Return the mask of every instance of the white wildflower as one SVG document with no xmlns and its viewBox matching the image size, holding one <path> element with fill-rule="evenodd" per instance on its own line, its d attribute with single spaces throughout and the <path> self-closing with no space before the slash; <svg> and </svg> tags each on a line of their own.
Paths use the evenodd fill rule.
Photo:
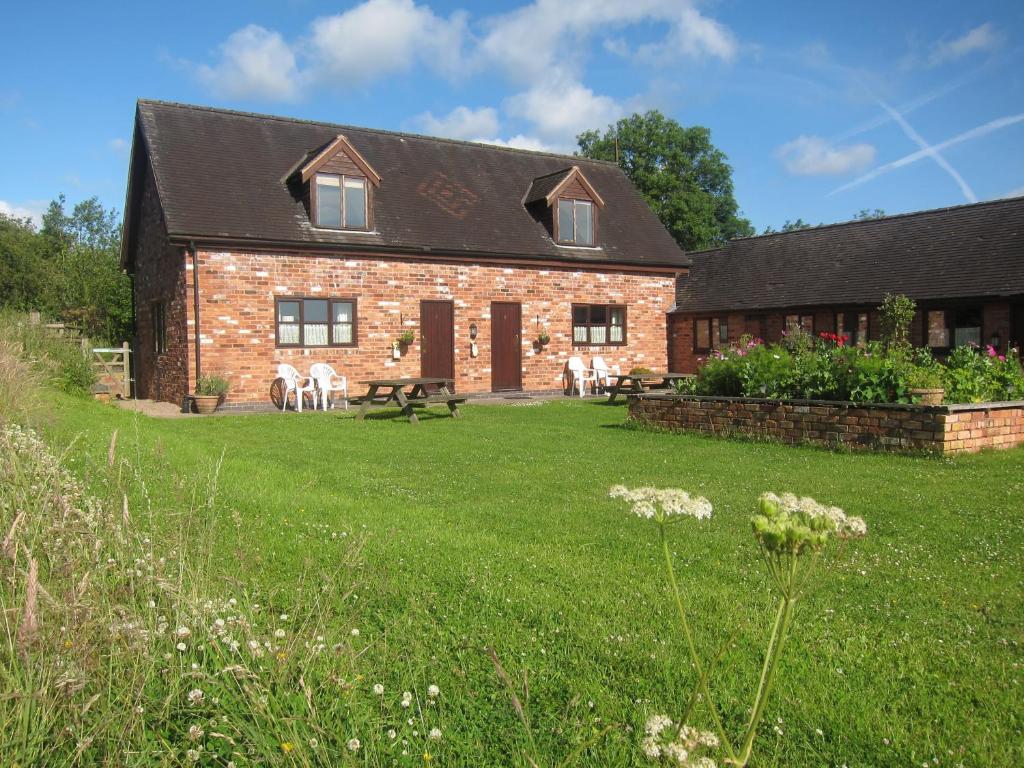
<svg viewBox="0 0 1024 768">
<path fill-rule="evenodd" d="M 713 509 L 711 504 L 705 497 L 691 497 L 687 492 L 680 489 L 668 488 L 662 489 L 651 487 L 643 487 L 631 489 L 621 485 L 611 487 L 609 494 L 611 498 L 624 500 L 630 504 L 634 514 L 645 519 L 653 519 L 659 522 L 668 522 L 672 519 L 687 516 L 702 520 L 710 518 Z"/>
<path fill-rule="evenodd" d="M 428 687 L 427 693 L 430 698 L 435 698 L 440 695 L 440 690 L 438 686 L 433 684 Z"/>
<path fill-rule="evenodd" d="M 434 741 L 440 741 L 442 738 L 442 733 L 440 728 L 434 727 L 429 730 L 428 739 Z"/>
<path fill-rule="evenodd" d="M 195 741 L 199 741 L 204 735 L 204 730 L 198 725 L 193 725 L 189 728 L 188 735 L 190 740 Z"/>
<path fill-rule="evenodd" d="M 348 740 L 347 745 L 348 750 L 354 753 L 358 751 L 361 746 L 361 741 L 357 738 L 352 738 Z"/>
<path fill-rule="evenodd" d="M 350 633 L 352 637 L 358 637 L 360 634 L 360 630 L 357 628 L 353 628 Z"/>
<path fill-rule="evenodd" d="M 185 626 L 179 626 L 176 630 L 176 635 L 180 638 L 186 638 L 190 636 L 191 632 L 189 628 Z"/>
<path fill-rule="evenodd" d="M 187 695 L 187 699 L 191 705 L 196 705 L 200 704 L 204 701 L 205 695 L 203 691 L 198 688 L 193 688 Z"/>
<path fill-rule="evenodd" d="M 180 642 L 176 644 L 176 648 L 179 652 L 183 652 L 187 650 L 187 646 L 184 642 Z"/>
<path fill-rule="evenodd" d="M 279 639 L 285 637 L 286 633 L 284 629 L 283 628 L 279 628 L 274 631 L 274 636 Z"/>
<path fill-rule="evenodd" d="M 381 697 L 384 693 L 384 685 L 378 683 L 373 686 L 373 693 Z"/>
</svg>

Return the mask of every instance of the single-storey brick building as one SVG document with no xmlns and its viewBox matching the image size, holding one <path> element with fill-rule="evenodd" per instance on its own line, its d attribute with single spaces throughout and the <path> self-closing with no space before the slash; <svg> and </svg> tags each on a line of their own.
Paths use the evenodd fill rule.
<svg viewBox="0 0 1024 768">
<path fill-rule="evenodd" d="M 278 363 L 288 362 L 306 374 L 311 363 L 328 362 L 349 379 L 354 395 L 360 379 L 417 375 L 454 378 L 458 392 L 560 390 L 567 358 L 602 356 L 611 367 L 667 367 L 667 314 L 674 302 L 676 281 L 690 262 L 615 163 L 382 131 L 153 101 L 138 102 L 126 204 L 122 259 L 133 278 L 136 316 L 136 394 L 140 397 L 181 403 L 200 375 L 219 374 L 231 382 L 228 405 L 266 404 Z M 416 337 L 395 359 L 392 343 L 407 329 Z"/>
<path fill-rule="evenodd" d="M 992 345 L 1001 351 L 1024 344 L 1024 197 L 831 225 L 730 241 L 722 248 L 688 254 L 693 267 L 678 279 L 677 303 L 670 315 L 669 365 L 675 370 L 692 373 L 713 349 L 727 346 L 745 334 L 777 342 L 787 328 L 801 328 L 812 334 L 831 332 L 848 335 L 851 343 L 880 338 L 878 308 L 887 293 L 908 295 L 918 303 L 911 330 L 911 341 L 941 355 L 962 344 Z"/>
</svg>

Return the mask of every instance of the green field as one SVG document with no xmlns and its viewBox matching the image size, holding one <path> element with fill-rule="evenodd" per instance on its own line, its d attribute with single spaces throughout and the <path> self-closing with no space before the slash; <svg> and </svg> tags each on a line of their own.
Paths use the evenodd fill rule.
<svg viewBox="0 0 1024 768">
<path fill-rule="evenodd" d="M 651 432 L 624 427 L 625 407 L 570 400 L 518 406 L 467 405 L 459 421 L 432 409 L 415 427 L 388 413 L 357 422 L 346 412 L 247 415 L 157 420 L 59 395 L 43 430 L 52 446 L 72 445 L 67 461 L 102 493 L 111 432 L 118 429 L 117 451 L 140 469 L 149 501 L 133 490 L 132 507 L 151 509 L 157 533 L 191 551 L 205 589 L 301 617 L 311 594 L 330 594 L 332 623 L 321 632 L 352 644 L 355 670 L 336 715 L 338 732 L 361 739 L 359 753 L 335 753 L 338 764 L 422 765 L 424 749 L 436 765 L 492 766 L 527 765 L 528 738 L 483 648 L 494 647 L 512 679 L 529 681 L 526 705 L 540 766 L 552 766 L 607 725 L 616 726 L 579 759 L 581 765 L 642 765 L 639 733 L 648 714 L 679 714 L 693 683 L 659 559 L 656 528 L 606 497 L 611 484 L 680 487 L 709 498 L 716 508 L 710 522 L 687 521 L 671 528 L 677 567 L 701 650 L 708 656 L 735 631 L 712 684 L 730 731 L 741 733 L 772 618 L 772 600 L 748 522 L 757 497 L 767 489 L 809 495 L 866 518 L 870 535 L 831 553 L 814 589 L 800 605 L 780 677 L 755 748 L 755 765 L 800 766 L 1016 765 L 1024 761 L 1024 651 L 1024 450 L 944 459 L 850 453 Z M 397 699 L 407 689 L 423 703 L 428 685 L 440 686 L 439 702 L 410 727 Z M 323 762 L 298 739 L 280 762 Z M 206 486 L 219 461 L 216 501 L 196 504 Z M 333 572 L 340 588 L 356 578 L 354 594 L 331 592 Z M 281 729 L 302 735 L 301 700 L 293 723 Z M 349 567 L 354 547 L 339 542 L 362 541 L 358 567 Z M 406 756 L 385 733 L 393 727 L 406 742 Z M 442 728 L 442 741 L 426 741 L 427 726 Z M 386 686 L 383 704 L 370 690 L 375 682 Z"/>
</svg>

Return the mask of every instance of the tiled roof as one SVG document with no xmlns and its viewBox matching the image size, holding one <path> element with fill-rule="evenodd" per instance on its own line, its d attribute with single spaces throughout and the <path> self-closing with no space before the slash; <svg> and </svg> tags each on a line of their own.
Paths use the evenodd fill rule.
<svg viewBox="0 0 1024 768">
<path fill-rule="evenodd" d="M 550 193 L 563 182 L 572 171 L 571 167 L 544 175 L 533 180 L 527 193 L 523 200 L 523 205 L 529 205 L 533 203 L 545 200 Z"/>
<path fill-rule="evenodd" d="M 734 240 L 719 249 L 688 254 L 694 262 L 687 279 L 678 281 L 677 311 L 690 312 L 736 311 L 838 304 L 879 304 L 887 293 L 901 293 L 918 300 L 1015 295 L 1024 293 L 1024 197 L 1020 197 Z"/>
<path fill-rule="evenodd" d="M 690 262 L 617 165 L 602 161 L 384 131 L 152 101 L 139 101 L 135 153 L 148 150 L 169 233 L 173 238 L 218 239 L 226 241 L 317 246 L 402 252 L 659 266 L 686 266 Z M 312 227 L 298 187 L 288 176 L 341 132 L 383 179 L 374 192 L 374 232 L 361 234 Z M 539 221 L 523 205 L 524 196 L 536 179 L 562 171 L 577 164 L 608 204 L 601 213 L 599 249 L 557 246 Z"/>
</svg>

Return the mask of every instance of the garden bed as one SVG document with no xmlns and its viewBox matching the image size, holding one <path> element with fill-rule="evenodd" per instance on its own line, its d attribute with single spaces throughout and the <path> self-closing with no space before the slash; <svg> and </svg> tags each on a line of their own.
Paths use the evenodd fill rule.
<svg viewBox="0 0 1024 768">
<path fill-rule="evenodd" d="M 789 443 L 808 443 L 864 449 L 935 453 L 945 455 L 972 453 L 987 448 L 1009 448 L 1024 443 L 1024 401 L 940 405 L 876 404 L 812 400 L 783 400 L 735 397 L 664 394 L 644 394 L 630 397 L 629 418 L 633 422 L 676 431 L 689 431 L 720 435 L 740 435 Z"/>
</svg>

